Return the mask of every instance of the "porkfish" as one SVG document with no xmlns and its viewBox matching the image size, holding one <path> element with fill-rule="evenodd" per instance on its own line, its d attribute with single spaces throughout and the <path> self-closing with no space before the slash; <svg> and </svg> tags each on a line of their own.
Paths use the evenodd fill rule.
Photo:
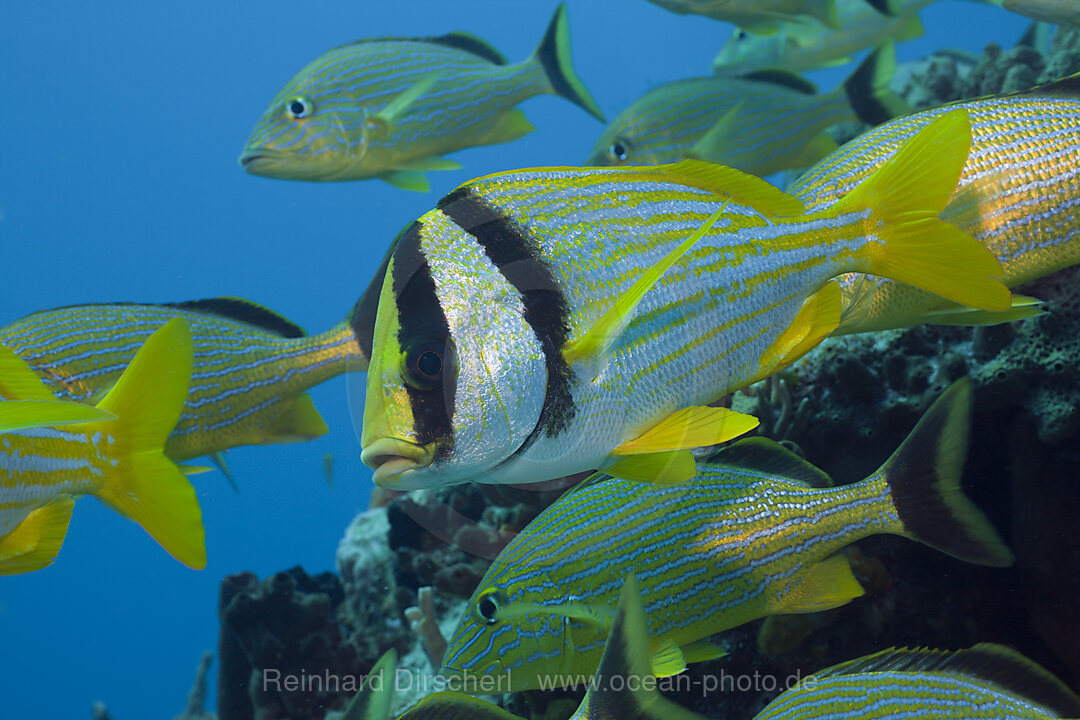
<svg viewBox="0 0 1080 720">
<path fill-rule="evenodd" d="M 1049 720 L 1053 718 L 1080 718 L 1080 698 L 1048 671 L 1014 650 L 994 643 L 981 643 L 970 648 L 957 651 L 922 649 L 889 649 L 815 672 L 807 680 L 783 692 L 755 716 L 754 720 L 845 720 L 849 718 L 873 718 L 877 720 L 902 720 L 913 717 L 953 720 L 980 718 L 988 720 Z"/>
<path fill-rule="evenodd" d="M 276 95 L 249 137 L 238 162 L 248 173 L 282 179 L 316 181 L 339 181 L 378 178 L 404 189 L 422 191 L 430 189 L 424 171 L 461 168 L 459 164 L 441 156 L 464 148 L 514 141 L 534 129 L 516 104 L 539 94 L 555 94 L 568 99 L 602 121 L 604 117 L 571 65 L 569 30 L 565 7 L 560 4 L 537 50 L 524 61 L 511 66 L 501 54 L 479 38 L 460 32 L 432 38 L 382 38 L 361 40 L 332 49 L 306 66 Z"/>
<path fill-rule="evenodd" d="M 743 77 L 702 77 L 679 80 L 654 88 L 622 111 L 604 130 L 591 152 L 588 164 L 601 166 L 661 164 L 692 157 L 722 164 L 759 176 L 811 165 L 837 149 L 837 144 L 824 130 L 839 123 L 859 120 L 872 126 L 910 111 L 910 107 L 888 88 L 895 68 L 895 52 L 891 40 L 865 58 L 846 81 L 829 93 L 817 94 L 815 87 L 801 76 L 782 70 L 763 71 Z"/>
<path fill-rule="evenodd" d="M 762 180 L 699 160 L 652 167 L 527 169 L 490 175 L 461 186 L 403 232 L 389 258 L 376 314 L 362 430 L 362 458 L 381 487 L 409 489 L 465 482 L 530 483 L 600 468 L 620 478 L 674 482 L 692 477 L 696 465 L 691 450 L 729 440 L 756 426 L 757 419 L 709 404 L 790 364 L 835 329 L 840 320 L 840 289 L 830 278 L 857 269 L 908 282 L 963 304 L 1004 311 L 1010 300 L 995 259 L 978 243 L 936 217 L 954 189 L 970 143 L 967 116 L 962 109 L 927 127 L 873 177 L 825 210 L 806 215 L 797 201 Z"/>
<path fill-rule="evenodd" d="M 448 672 L 511 677 L 512 690 L 534 689 L 549 674 L 588 675 L 597 668 L 622 580 L 632 574 L 638 578 L 651 641 L 652 670 L 659 676 L 678 674 L 690 663 L 722 656 L 723 649 L 707 640 L 711 635 L 766 616 L 837 608 L 864 593 L 843 550 L 853 542 L 877 534 L 901 535 L 975 564 L 1007 566 L 1013 558 L 985 516 L 961 491 L 960 481 L 969 435 L 970 383 L 962 379 L 941 396 L 882 468 L 858 483 L 832 488 L 825 473 L 773 442 L 760 437 L 742 440 L 717 453 L 690 482 L 677 486 L 637 483 L 596 476 L 568 492 L 524 528 L 497 557 L 474 592 L 451 638 L 443 660 Z"/>
<path fill-rule="evenodd" d="M 719 76 L 738 76 L 766 69 L 777 69 L 801 73 L 814 69 L 850 63 L 853 55 L 867 48 L 878 46 L 890 40 L 897 43 L 913 39 L 924 34 L 918 12 L 935 0 L 895 0 L 894 14 L 884 14 L 864 0 L 837 0 L 839 30 L 819 23 L 798 22 L 784 23 L 774 35 L 755 35 L 737 27 L 713 60 L 713 73 Z"/>
<path fill-rule="evenodd" d="M 26 573 L 46 567 L 54 560 L 64 540 L 76 496 L 91 495 L 137 523 L 179 561 L 195 569 L 205 568 L 206 558 L 200 507 L 194 490 L 180 468 L 163 454 L 165 441 L 180 416 L 192 368 L 192 339 L 184 322 L 177 317 L 149 336 L 113 387 L 94 407 L 85 406 L 106 418 L 56 427 L 38 424 L 0 434 L 0 574 Z M 10 348 L 0 347 L 0 417 L 9 403 L 56 403 L 52 394 Z"/>
<path fill-rule="evenodd" d="M 216 298 L 170 304 L 111 303 L 70 306 L 32 314 L 0 329 L 0 342 L 16 352 L 38 375 L 53 394 L 66 399 L 91 401 L 99 397 L 115 383 L 138 349 L 155 330 L 176 317 L 184 320 L 194 339 L 194 366 L 187 403 L 166 443 L 166 455 L 177 462 L 221 452 L 235 446 L 309 440 L 325 434 L 328 429 L 305 390 L 349 370 L 366 370 L 370 334 L 374 316 L 361 299 L 350 317 L 324 333 L 308 337 L 298 326 L 264 307 L 239 298 Z"/>
<path fill-rule="evenodd" d="M 965 101 L 928 109 L 888 122 L 859 137 L 816 165 L 790 187 L 789 191 L 817 211 L 830 206 L 881 167 L 909 139 L 940 118 L 963 108 L 971 117 L 972 147 L 956 190 L 940 217 L 973 236 L 993 253 L 1003 266 L 1005 283 L 1010 289 L 1080 261 L 1080 75 L 1024 92 Z M 856 273 L 842 278 L 844 312 L 839 334 L 899 328 L 921 323 L 972 325 L 1012 321 L 1040 313 L 1038 301 L 1017 294 L 1008 313 L 987 313 L 959 306 L 905 284 Z"/>
</svg>

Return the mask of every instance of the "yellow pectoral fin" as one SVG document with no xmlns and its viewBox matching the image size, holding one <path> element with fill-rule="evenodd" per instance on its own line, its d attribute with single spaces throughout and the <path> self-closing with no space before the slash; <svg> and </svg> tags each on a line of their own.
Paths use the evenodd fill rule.
<svg viewBox="0 0 1080 720">
<path fill-rule="evenodd" d="M 0 575 L 7 575 L 31 572 L 44 568 L 54 561 L 64 541 L 72 513 L 74 500 L 67 496 L 63 496 L 46 505 L 31 512 L 12 532 L 0 539 Z"/>
<path fill-rule="evenodd" d="M 14 351 L 0 344 L 0 396 L 10 400 L 56 400 L 54 396 L 30 367 Z"/>
<path fill-rule="evenodd" d="M 757 418 L 725 408 L 702 406 L 692 406 L 676 412 L 639 437 L 624 443 L 613 451 L 613 455 L 635 455 L 647 453 L 658 453 L 702 447 L 718 444 L 742 435 L 756 427 L 760 423 Z"/>
<path fill-rule="evenodd" d="M 841 606 L 862 595 L 865 591 L 853 574 L 848 558 L 843 553 L 837 553 L 806 569 L 785 591 L 778 604 L 775 612 L 796 613 L 818 612 Z"/>
<path fill-rule="evenodd" d="M 652 651 L 652 667 L 655 677 L 667 677 L 679 674 L 685 670 L 687 662 L 681 649 L 672 640 L 666 639 L 661 641 Z"/>
<path fill-rule="evenodd" d="M 763 373 L 770 374 L 794 362 L 816 346 L 838 327 L 841 319 L 842 303 L 842 295 L 840 285 L 834 281 L 829 281 L 819 290 L 806 299 L 791 325 L 773 344 L 763 355 L 760 364 Z"/>
<path fill-rule="evenodd" d="M 601 357 L 626 327 L 645 294 L 656 284 L 664 273 L 692 248 L 722 215 L 729 203 L 725 203 L 707 219 L 705 223 L 656 263 L 645 271 L 580 338 L 568 344 L 563 351 L 564 357 L 569 364 Z"/>
<path fill-rule="evenodd" d="M 108 421 L 116 418 L 113 414 L 82 403 L 53 400 L 9 400 L 0 402 L 0 432 L 8 432 L 23 429 L 79 423 Z"/>
<path fill-rule="evenodd" d="M 745 120 L 741 115 L 746 102 L 740 102 L 723 114 L 708 131 L 697 140 L 687 153 L 689 157 L 713 163 L 723 163 L 731 146 L 733 139 L 737 137 L 738 130 Z M 734 176 L 730 179 L 725 178 L 727 184 L 734 180 L 737 185 L 740 178 Z"/>
<path fill-rule="evenodd" d="M 371 121 L 385 132 L 389 132 L 400 118 L 416 100 L 429 90 L 440 78 L 440 73 L 434 73 L 421 79 L 399 94 L 370 119 Z"/>
<path fill-rule="evenodd" d="M 692 478 L 696 471 L 696 461 L 688 449 L 680 451 L 634 455 L 621 457 L 608 467 L 604 468 L 605 472 L 616 478 L 633 481 L 663 484 L 676 484 Z"/>
<path fill-rule="evenodd" d="M 725 657 L 728 653 L 726 649 L 721 646 L 706 639 L 683 645 L 681 649 L 687 664 L 706 661 Z"/>
</svg>

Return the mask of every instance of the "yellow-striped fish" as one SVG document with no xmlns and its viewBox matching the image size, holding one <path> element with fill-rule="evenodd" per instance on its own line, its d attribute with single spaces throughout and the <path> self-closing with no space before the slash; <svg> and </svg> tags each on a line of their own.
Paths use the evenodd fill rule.
<svg viewBox="0 0 1080 720">
<path fill-rule="evenodd" d="M 776 32 L 783 22 L 806 22 L 805 16 L 812 16 L 828 27 L 840 29 L 835 0 L 650 0 L 656 4 L 675 13 L 702 15 L 733 24 L 759 34 L 771 34 Z"/>
<path fill-rule="evenodd" d="M 448 670 L 499 676 L 509 672 L 513 690 L 537 688 L 550 673 L 587 676 L 597 668 L 621 584 L 631 574 L 638 578 L 650 633 L 653 669 L 659 677 L 682 672 L 686 664 L 723 655 L 723 650 L 707 640 L 712 634 L 773 614 L 814 612 L 840 606 L 863 594 L 843 551 L 850 543 L 875 534 L 901 535 L 973 563 L 1005 567 L 1013 557 L 982 512 L 961 493 L 960 479 L 967 449 L 971 392 L 969 381 L 959 381 L 935 403 L 895 453 L 872 476 L 851 485 L 832 488 L 825 473 L 766 438 L 745 439 L 720 452 L 686 485 L 666 486 L 595 477 L 567 493 L 530 523 L 496 558 L 470 600 L 446 650 L 443 664 Z"/>
<path fill-rule="evenodd" d="M 895 52 L 891 41 L 866 57 L 846 81 L 827 94 L 817 94 L 814 86 L 802 77 L 783 70 L 765 71 L 739 78 L 710 76 L 680 80 L 654 88 L 622 111 L 605 129 L 591 152 L 588 165 L 643 165 L 673 162 L 690 157 L 723 164 L 761 177 L 789 169 L 807 167 L 837 149 L 836 143 L 824 130 L 839 123 L 860 120 L 873 126 L 912 109 L 888 88 L 895 68 Z"/>
<path fill-rule="evenodd" d="M 0 574 L 24 573 L 40 569 L 54 561 L 67 532 L 75 497 L 90 494 L 137 523 L 180 562 L 197 569 L 205 568 L 206 560 L 201 512 L 195 492 L 182 471 L 163 454 L 164 442 L 181 414 L 192 368 L 192 339 L 185 322 L 174 318 L 147 339 L 114 386 L 97 405 L 97 409 L 116 419 L 55 428 L 39 427 L 0 434 Z M 48 400 L 54 397 L 27 366 L 18 364 L 14 354 L 4 353 L 0 368 L 0 408 L 10 400 Z"/>
<path fill-rule="evenodd" d="M 308 336 L 299 327 L 266 308 L 235 298 L 219 298 L 164 305 L 121 303 L 72 306 L 35 313 L 0 329 L 0 341 L 19 355 L 57 396 L 79 400 L 93 400 L 113 385 L 142 343 L 158 328 L 173 318 L 183 318 L 194 336 L 195 368 L 185 409 L 166 445 L 166 454 L 177 462 L 205 455 L 211 455 L 235 446 L 309 440 L 327 433 L 327 427 L 305 391 L 348 370 L 366 370 L 367 360 L 361 337 L 370 338 L 372 320 L 364 323 L 363 300 L 349 319 L 318 335 Z"/>
<path fill-rule="evenodd" d="M 602 121 L 602 113 L 572 68 L 568 23 L 564 6 L 560 4 L 538 49 L 524 61 L 512 66 L 493 47 L 473 36 L 461 32 L 433 38 L 382 38 L 358 41 L 332 49 L 305 67 L 279 92 L 257 124 L 238 161 L 248 173 L 284 179 L 316 181 L 335 181 L 379 178 L 404 189 L 423 191 L 430 189 L 423 171 L 460 168 L 460 164 L 441 157 L 459 149 L 516 140 L 534 129 L 516 104 L 538 94 L 555 94 L 568 99 Z"/>
<path fill-rule="evenodd" d="M 1063 25 L 1069 25 L 1080 26 L 1080 3 L 1075 0 L 1002 0 L 1002 6 L 1008 10 L 1038 21 Z"/>
<path fill-rule="evenodd" d="M 1002 263 L 1004 283 L 1012 288 L 1080 261 L 1080 74 L 1022 93 L 964 101 L 922 111 L 887 123 L 853 140 L 809 171 L 789 189 L 810 207 L 818 210 L 830 206 L 887 161 L 910 138 L 941 116 L 962 108 L 971 116 L 972 148 L 955 193 L 940 216 L 983 243 Z M 845 310 L 840 333 L 871 331 L 923 323 L 972 324 L 1001 322 L 1037 314 L 1038 308 L 1030 299 L 1017 295 L 1011 313 L 972 312 L 914 288 L 882 278 L 854 275 L 843 278 Z"/>
<path fill-rule="evenodd" d="M 781 69 L 793 72 L 806 72 L 812 69 L 845 64 L 852 60 L 852 55 L 870 47 L 875 47 L 889 40 L 899 43 L 921 36 L 924 32 L 917 12 L 935 0 L 895 0 L 895 14 L 884 14 L 864 0 L 837 0 L 839 30 L 819 23 L 784 23 L 774 35 L 752 34 L 736 27 L 731 37 L 718 53 L 713 62 L 713 73 L 722 76 L 737 76 L 765 69 Z"/>
<path fill-rule="evenodd" d="M 997 644 L 981 643 L 970 648 L 953 652 L 925 649 L 889 649 L 813 673 L 807 680 L 784 692 L 767 705 L 753 720 L 846 720 L 852 718 L 871 720 L 906 720 L 914 717 L 947 720 L 1048 720 L 1052 718 L 1080 718 L 1080 698 L 1048 671 L 1014 650 Z"/>
<path fill-rule="evenodd" d="M 957 110 L 928 127 L 876 175 L 824 211 L 804 215 L 798 201 L 760 180 L 724 167 L 693 161 L 667 166 L 604 169 L 546 168 L 499 173 L 466 183 L 402 233 L 389 261 L 376 316 L 362 434 L 363 456 L 379 485 L 400 489 L 464 482 L 528 483 L 599 468 L 622 478 L 675 481 L 694 475 L 692 448 L 716 444 L 755 427 L 756 419 L 709 405 L 719 398 L 783 368 L 834 330 L 840 318 L 840 290 L 829 278 L 857 268 L 908 282 L 963 303 L 1000 311 L 1009 305 L 1009 291 L 993 277 L 1001 271 L 986 249 L 935 216 L 953 191 L 970 143 L 966 114 Z"/>
</svg>

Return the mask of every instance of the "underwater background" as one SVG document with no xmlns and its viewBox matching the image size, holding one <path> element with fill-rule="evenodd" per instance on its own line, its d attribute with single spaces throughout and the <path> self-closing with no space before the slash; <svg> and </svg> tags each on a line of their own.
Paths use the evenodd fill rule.
<svg viewBox="0 0 1080 720">
<path fill-rule="evenodd" d="M 234 3 L 10 3 L 0 26 L 0 55 L 6 111 L 0 125 L 0 226 L 4 279 L 0 291 L 0 326 L 43 308 L 98 301 L 174 301 L 228 295 L 263 303 L 315 333 L 337 323 L 359 298 L 394 235 L 451 189 L 471 177 L 513 167 L 583 163 L 603 125 L 559 97 L 541 95 L 520 105 L 537 130 L 517 142 L 456 152 L 462 170 L 430 173 L 431 193 L 408 193 L 381 182 L 299 183 L 252 177 L 235 160 L 266 103 L 299 68 L 332 46 L 363 37 L 436 35 L 460 29 L 485 39 L 515 62 L 533 51 L 555 4 L 472 0 L 461 3 L 410 2 Z M 205 570 L 194 572 L 173 561 L 142 530 L 91 499 L 79 502 L 62 552 L 53 567 L 0 581 L 1 682 L 4 717 L 88 717 L 93 700 L 105 700 L 114 719 L 169 718 L 181 710 L 200 653 L 216 648 L 218 591 L 222 577 L 246 569 L 263 576 L 300 564 L 311 574 L 335 569 L 335 551 L 349 521 L 370 502 L 371 471 L 360 464 L 358 438 L 364 376 L 331 380 L 311 393 L 331 432 L 315 442 L 234 449 L 227 455 L 241 492 L 237 494 L 218 471 L 193 477 L 202 507 L 209 561 Z M 707 73 L 732 27 L 706 18 L 674 15 L 643 0 L 568 0 L 575 68 L 609 119 L 649 88 L 666 81 Z M 942 0 L 921 12 L 926 35 L 896 47 L 900 63 L 946 47 L 980 53 L 988 42 L 1011 48 L 1029 21 L 980 3 Z M 847 67 L 808 74 L 824 90 L 830 89 L 851 70 Z M 334 481 L 328 484 L 322 459 L 333 455 Z"/>
</svg>

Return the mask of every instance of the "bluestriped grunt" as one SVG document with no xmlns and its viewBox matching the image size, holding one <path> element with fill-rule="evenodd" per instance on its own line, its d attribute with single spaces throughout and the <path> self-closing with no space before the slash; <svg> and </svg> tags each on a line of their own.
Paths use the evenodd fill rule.
<svg viewBox="0 0 1080 720">
<path fill-rule="evenodd" d="M 195 492 L 182 471 L 163 454 L 165 440 L 181 413 L 192 367 L 192 340 L 184 321 L 174 318 L 150 336 L 110 391 L 97 403 L 97 409 L 116 419 L 58 427 L 38 427 L 0 434 L 0 574 L 17 574 L 41 569 L 54 561 L 66 535 L 75 497 L 90 494 L 137 523 L 180 562 L 200 570 L 206 563 L 201 513 Z M 28 367 L 17 367 L 12 353 L 5 353 L 0 380 L 1 409 L 10 400 L 42 400 L 52 396 Z"/>
<path fill-rule="evenodd" d="M 1069 25 L 1080 26 L 1080 4 L 1074 0 L 1002 0 L 1002 6 L 1007 10 L 1020 14 L 1037 21 L 1062 25 Z"/>
<path fill-rule="evenodd" d="M 953 652 L 924 649 L 889 649 L 813 673 L 806 681 L 782 693 L 767 705 L 753 720 L 843 720 L 854 717 L 878 720 L 902 720 L 913 717 L 954 720 L 1048 720 L 1052 718 L 1080 718 L 1080 698 L 1048 671 L 1012 649 L 992 643 L 981 643 L 970 648 Z"/>
<path fill-rule="evenodd" d="M 859 120 L 874 125 L 910 111 L 910 107 L 888 88 L 895 68 L 895 52 L 891 40 L 867 57 L 844 82 L 830 93 L 818 94 L 814 85 L 800 76 L 783 70 L 770 70 L 742 77 L 700 77 L 674 81 L 652 89 L 625 109 L 606 127 L 592 150 L 588 165 L 646 165 L 673 162 L 690 157 L 726 165 L 761 177 L 788 169 L 808 167 L 837 149 L 837 144 L 824 130 L 839 123 Z"/>
<path fill-rule="evenodd" d="M 319 335 L 307 336 L 300 327 L 259 305 L 235 298 L 217 298 L 172 304 L 113 303 L 72 306 L 35 313 L 0 329 L 0 341 L 19 355 L 58 397 L 90 402 L 106 391 L 119 377 L 143 342 L 157 329 L 173 318 L 183 318 L 194 338 L 194 368 L 186 406 L 166 445 L 166 455 L 178 462 L 205 455 L 211 455 L 235 446 L 308 440 L 325 434 L 328 429 L 305 390 L 349 370 L 366 370 L 367 360 L 361 337 L 370 337 L 360 304 L 350 318 Z"/>
<path fill-rule="evenodd" d="M 794 22 L 782 24 L 777 33 L 769 35 L 753 34 L 737 27 L 713 60 L 714 75 L 737 76 L 765 69 L 780 69 L 792 72 L 800 72 L 849 63 L 852 55 L 870 47 L 875 47 L 889 40 L 899 43 L 921 36 L 924 32 L 917 12 L 935 0 L 893 0 L 894 14 L 884 14 L 864 0 L 837 0 L 839 28 L 831 28 L 819 23 Z"/>
<path fill-rule="evenodd" d="M 713 634 L 768 615 L 819 611 L 839 606 L 864 593 L 843 551 L 852 542 L 876 534 L 899 534 L 973 563 L 995 566 L 1011 565 L 1012 556 L 981 511 L 961 493 L 960 479 L 967 450 L 971 399 L 970 381 L 961 380 L 943 394 L 879 470 L 860 482 L 835 488 L 823 472 L 769 440 L 757 437 L 740 441 L 717 453 L 690 482 L 676 486 L 637 483 L 596 476 L 568 492 L 531 522 L 496 558 L 471 598 L 447 648 L 443 663 L 449 670 L 494 675 L 511 674 L 513 690 L 536 688 L 545 674 L 590 674 L 596 669 L 622 580 L 632 574 L 639 580 L 650 635 L 653 669 L 659 677 L 682 672 L 686 664 L 722 655 L 724 650 L 706 640 Z"/>
<path fill-rule="evenodd" d="M 379 178 L 404 189 L 424 191 L 430 189 L 424 171 L 462 167 L 442 155 L 470 147 L 518 140 L 534 128 L 515 105 L 538 94 L 559 94 L 602 121 L 604 117 L 571 65 L 569 30 L 565 7 L 560 3 L 537 50 L 524 61 L 510 66 L 500 53 L 479 38 L 460 32 L 432 38 L 381 38 L 357 41 L 332 49 L 305 67 L 277 94 L 257 124 L 238 161 L 248 173 L 284 179 L 316 181 L 337 181 Z"/>
<path fill-rule="evenodd" d="M 877 174 L 826 210 L 806 215 L 797 201 L 763 181 L 728 168 L 695 161 L 655 167 L 526 169 L 483 177 L 458 188 L 402 233 L 388 262 L 376 316 L 362 434 L 363 458 L 380 486 L 407 489 L 470 481 L 505 483 L 536 482 L 600 468 L 617 477 L 674 482 L 694 475 L 693 448 L 719 443 L 754 428 L 757 419 L 708 405 L 721 397 L 782 369 L 820 342 L 840 321 L 840 292 L 832 277 L 857 268 L 908 282 L 965 304 L 999 310 L 1008 307 L 1009 293 L 997 279 L 998 264 L 981 245 L 935 217 L 953 191 L 970 143 L 966 116 L 961 110 L 930 126 Z"/>
<path fill-rule="evenodd" d="M 828 27 L 836 29 L 840 27 L 835 0 L 650 0 L 656 4 L 676 13 L 702 15 L 733 24 L 759 34 L 772 34 L 778 31 L 782 23 L 807 21 L 804 16 L 812 16 Z"/>
<path fill-rule="evenodd" d="M 853 140 L 810 170 L 789 189 L 814 210 L 828 207 L 881 166 L 905 141 L 938 118 L 961 107 L 971 115 L 972 148 L 955 193 L 940 217 L 976 238 L 998 258 L 1004 270 L 1003 281 L 1011 288 L 1080 262 L 1080 186 L 1075 179 L 1080 162 L 1080 74 L 1022 93 L 969 100 L 929 109 L 888 122 Z M 971 324 L 1002 322 L 1037 314 L 1040 308 L 1029 298 L 1017 295 L 1010 313 L 986 313 L 960 307 L 908 285 L 860 274 L 843 277 L 844 315 L 838 334 L 904 327 L 918 323 Z"/>
</svg>

